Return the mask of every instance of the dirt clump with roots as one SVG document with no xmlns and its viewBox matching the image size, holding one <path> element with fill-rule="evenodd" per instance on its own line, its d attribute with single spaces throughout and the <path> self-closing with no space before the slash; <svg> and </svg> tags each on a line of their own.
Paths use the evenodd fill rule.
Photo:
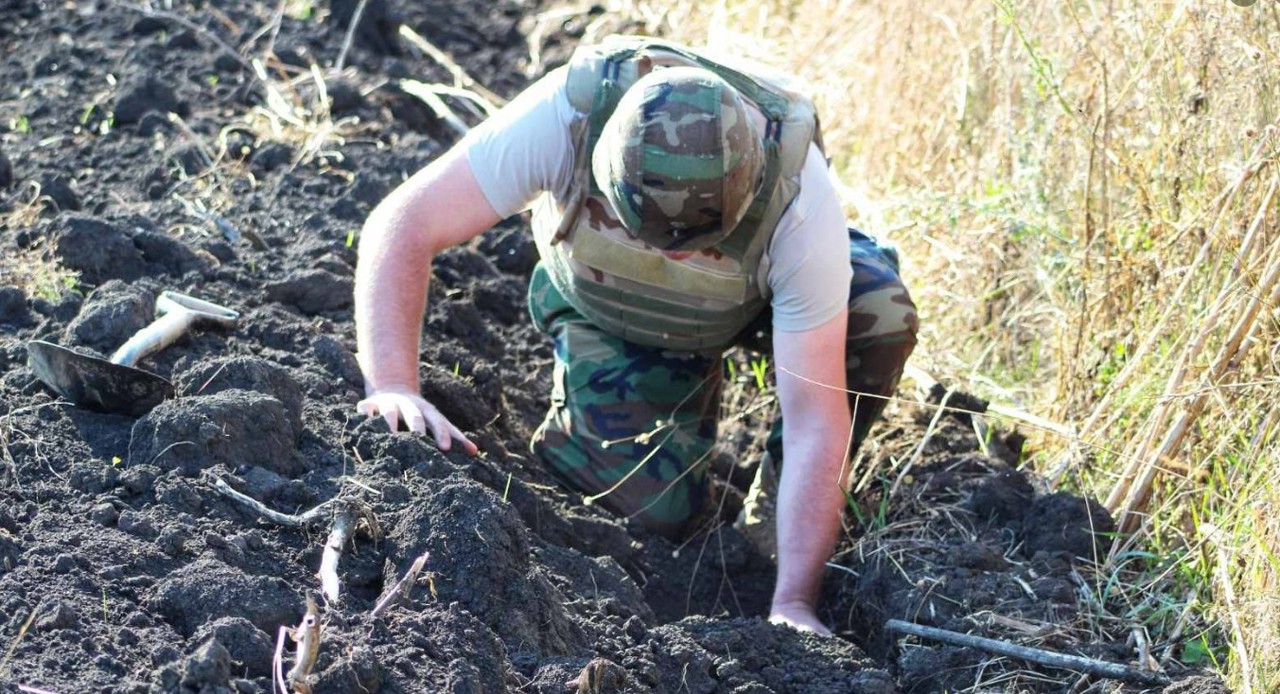
<svg viewBox="0 0 1280 694">
<path fill-rule="evenodd" d="M 759 451 L 760 415 L 732 420 L 712 469 L 721 504 L 704 529 L 677 546 L 566 491 L 528 454 L 527 439 L 541 418 L 551 367 L 550 345 L 524 317 L 524 287 L 537 255 L 524 220 L 515 219 L 436 259 L 423 341 L 423 392 L 485 452 L 473 460 L 354 413 L 363 386 L 353 352 L 354 234 L 381 196 L 458 140 L 448 121 L 405 90 L 406 80 L 455 85 L 455 70 L 420 50 L 398 30 L 408 26 L 457 61 L 462 72 L 508 98 L 600 27 L 635 30 L 598 7 L 568 15 L 542 0 L 255 3 L 240 0 L 149 11 L 122 2 L 17 0 L 0 9 L 0 106 L 9 127 L 0 141 L 0 253 L 25 262 L 22 286 L 0 286 L 0 684 L 77 692 L 271 692 L 280 629 L 300 624 L 308 597 L 320 602 L 320 647 L 307 681 L 315 692 L 941 692 L 971 688 L 988 678 L 1014 688 L 1055 692 L 1070 677 L 975 651 L 897 637 L 882 628 L 888 617 L 997 636 L 1119 662 L 1135 657 L 1111 631 L 1088 633 L 1089 559 L 1101 553 L 1111 519 L 1090 500 L 1037 493 L 1012 456 L 988 456 L 968 428 L 946 418 L 893 491 L 861 500 L 862 519 L 827 577 L 823 615 L 843 638 L 825 639 L 766 623 L 774 567 L 731 527 Z M 241 311 L 237 328 L 196 330 L 140 366 L 171 379 L 179 394 L 137 419 L 69 406 L 34 379 L 25 344 L 39 338 L 104 356 L 149 322 L 163 290 L 185 292 Z M 319 601 L 318 569 L 337 506 L 325 506 L 312 523 L 282 526 L 233 497 L 227 488 L 282 514 L 300 514 L 336 499 L 361 510 L 338 564 L 340 600 Z M 873 446 L 871 462 L 900 459 L 926 436 L 931 410 L 894 405 Z M 425 557 L 411 590 L 375 617 L 374 608 Z M 1168 692 L 1215 692 L 1212 679 L 1186 679 Z M 461 102 L 451 102 L 465 123 L 478 120 Z M 295 666 L 291 641 L 280 666 Z"/>
</svg>

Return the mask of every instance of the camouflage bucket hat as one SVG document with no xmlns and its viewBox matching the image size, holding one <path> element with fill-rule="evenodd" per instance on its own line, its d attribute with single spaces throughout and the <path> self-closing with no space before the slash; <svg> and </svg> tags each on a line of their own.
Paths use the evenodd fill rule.
<svg viewBox="0 0 1280 694">
<path fill-rule="evenodd" d="M 742 219 L 755 196 L 762 177 L 764 154 L 761 141 L 738 91 L 709 70 L 691 67 L 659 69 L 640 78 L 625 92 L 603 129 L 591 157 L 594 179 L 622 223 L 633 236 L 660 250 L 699 250 L 723 240 Z"/>
</svg>

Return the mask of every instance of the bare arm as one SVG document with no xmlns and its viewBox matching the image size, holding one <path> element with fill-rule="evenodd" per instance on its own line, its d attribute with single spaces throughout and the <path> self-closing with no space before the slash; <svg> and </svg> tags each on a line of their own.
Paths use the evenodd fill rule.
<svg viewBox="0 0 1280 694">
<path fill-rule="evenodd" d="M 452 438 L 459 440 L 471 454 L 477 448 L 433 406 L 419 396 L 418 363 L 421 330 L 433 258 L 440 251 L 469 240 L 501 221 L 482 193 L 464 151 L 455 147 L 400 185 L 373 210 L 362 229 L 355 279 L 355 314 L 359 361 L 365 378 L 366 396 L 358 405 L 358 410 L 367 415 L 382 414 L 394 431 L 402 417 L 410 430 L 424 433 L 429 426 L 441 450 L 449 450 Z"/>
<path fill-rule="evenodd" d="M 785 456 L 778 493 L 777 536 L 778 571 L 770 620 L 829 635 L 830 631 L 815 615 L 825 564 L 832 554 L 840 532 L 844 482 L 848 474 L 846 459 L 851 423 L 846 388 L 845 357 L 846 312 L 840 311 L 835 318 L 812 330 L 797 332 L 775 331 L 774 344 L 779 397 L 782 413 Z"/>
</svg>

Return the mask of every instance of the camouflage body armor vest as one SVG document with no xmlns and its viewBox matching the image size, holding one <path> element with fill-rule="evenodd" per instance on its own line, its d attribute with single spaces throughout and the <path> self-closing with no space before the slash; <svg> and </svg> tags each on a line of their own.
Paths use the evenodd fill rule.
<svg viewBox="0 0 1280 694">
<path fill-rule="evenodd" d="M 813 102 L 796 90 L 787 77 L 753 68 L 750 75 L 676 45 L 647 37 L 612 37 L 601 44 L 577 49 L 570 62 L 566 88 L 571 105 L 585 117 L 574 123 L 575 161 L 569 199 L 562 206 L 547 192 L 534 210 L 533 227 L 536 242 L 553 284 L 576 310 L 602 330 L 641 345 L 687 351 L 723 349 L 768 305 L 766 249 L 781 217 L 799 191 L 798 178 L 812 141 L 822 146 Z M 707 69 L 724 79 L 763 114 L 765 163 L 762 184 L 741 222 L 724 240 L 677 261 L 628 234 L 595 184 L 591 171 L 591 156 L 602 129 L 627 87 L 652 70 L 674 66 L 693 66 Z"/>
</svg>

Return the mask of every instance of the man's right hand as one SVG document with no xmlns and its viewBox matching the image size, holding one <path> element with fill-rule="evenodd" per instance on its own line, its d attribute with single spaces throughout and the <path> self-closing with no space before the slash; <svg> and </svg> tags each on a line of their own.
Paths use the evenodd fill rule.
<svg viewBox="0 0 1280 694">
<path fill-rule="evenodd" d="M 410 389 L 387 388 L 373 393 L 357 403 L 357 412 L 367 416 L 382 415 L 392 432 L 397 430 L 399 421 L 403 420 L 409 431 L 425 434 L 429 426 L 439 448 L 444 451 L 450 450 L 453 439 L 459 441 L 468 455 L 476 455 L 479 449 L 432 404 Z"/>
</svg>

